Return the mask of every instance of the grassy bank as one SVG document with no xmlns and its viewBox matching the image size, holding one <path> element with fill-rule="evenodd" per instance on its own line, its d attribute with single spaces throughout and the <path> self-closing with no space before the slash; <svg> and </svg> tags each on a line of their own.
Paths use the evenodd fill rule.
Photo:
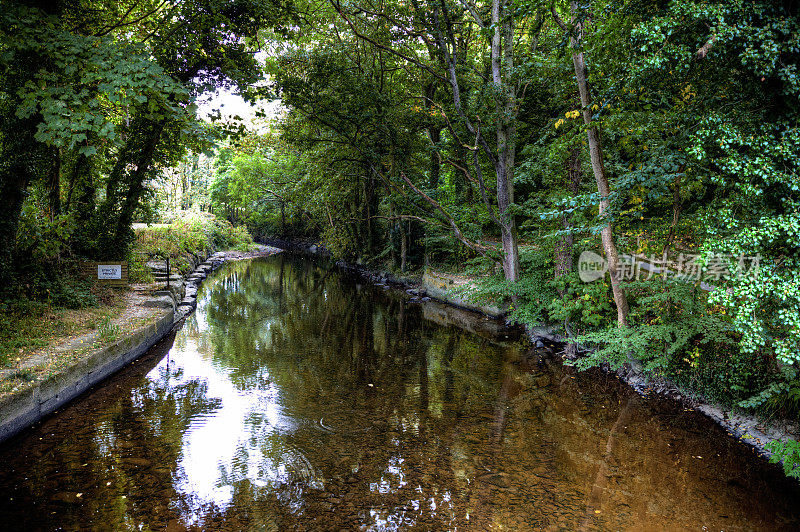
<svg viewBox="0 0 800 532">
<path fill-rule="evenodd" d="M 131 282 L 148 282 L 153 280 L 146 266 L 147 260 L 169 258 L 172 270 L 185 274 L 191 269 L 193 256 L 200 253 L 209 254 L 217 250 L 226 250 L 249 251 L 253 249 L 253 239 L 244 227 L 235 227 L 226 220 L 220 219 L 209 213 L 190 211 L 175 218 L 171 223 L 146 225 L 137 223 L 134 227 L 136 238 L 129 262 Z"/>
<path fill-rule="evenodd" d="M 71 308 L 48 301 L 17 300 L 0 302 L 0 368 L 11 368 L 38 350 L 45 349 L 63 339 L 101 329 L 123 305 L 121 294 L 112 290 L 92 290 L 91 284 L 87 289 L 87 293 L 95 296 L 75 305 Z"/>
</svg>

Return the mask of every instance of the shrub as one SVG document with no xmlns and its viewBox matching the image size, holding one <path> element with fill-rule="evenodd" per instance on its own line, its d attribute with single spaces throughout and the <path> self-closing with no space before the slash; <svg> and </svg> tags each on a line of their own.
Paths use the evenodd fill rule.
<svg viewBox="0 0 800 532">
<path fill-rule="evenodd" d="M 151 283 L 154 279 L 151 271 L 147 266 L 147 256 L 143 253 L 132 250 L 127 255 L 126 260 L 128 263 L 128 271 L 129 281 L 132 283 Z"/>
<path fill-rule="evenodd" d="M 253 238 L 244 226 L 234 227 L 229 221 L 215 218 L 211 225 L 212 234 L 211 235 L 211 240 L 215 248 L 220 249 L 234 249 L 240 251 L 248 251 L 252 249 L 253 245 Z"/>
<path fill-rule="evenodd" d="M 50 303 L 55 306 L 73 309 L 85 308 L 98 305 L 98 296 L 92 292 L 92 286 L 87 280 L 75 277 L 67 277 L 61 279 L 50 294 Z"/>
<path fill-rule="evenodd" d="M 768 450 L 774 453 L 770 458 L 770 462 L 775 463 L 781 463 L 786 475 L 793 478 L 800 479 L 800 442 L 788 438 L 787 440 L 770 442 L 766 446 Z"/>
<path fill-rule="evenodd" d="M 199 253 L 208 253 L 218 249 L 235 249 L 241 251 L 248 251 L 252 249 L 253 241 L 251 236 L 244 227 L 234 227 L 229 221 L 220 219 L 209 213 L 192 212 L 176 219 L 169 225 L 162 224 L 136 229 L 136 242 L 131 258 L 137 269 L 144 266 L 145 257 L 169 258 L 173 267 L 185 272 L 191 267 L 191 255 Z M 136 273 L 138 279 L 144 278 L 140 273 Z"/>
</svg>

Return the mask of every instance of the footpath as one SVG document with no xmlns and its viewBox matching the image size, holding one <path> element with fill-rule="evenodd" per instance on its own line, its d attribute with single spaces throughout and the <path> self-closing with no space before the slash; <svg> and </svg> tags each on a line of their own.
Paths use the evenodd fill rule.
<svg viewBox="0 0 800 532">
<path fill-rule="evenodd" d="M 0 443 L 29 427 L 144 354 L 147 350 L 182 324 L 184 318 L 196 308 L 196 299 L 199 286 L 207 276 L 226 261 L 270 255 L 281 250 L 259 245 L 253 252 L 221 251 L 209 256 L 197 255 L 193 270 L 185 278 L 176 274 L 169 274 L 160 263 L 149 263 L 156 281 L 150 284 L 133 284 L 122 294 L 117 306 L 118 311 L 90 332 L 61 338 L 16 360 L 12 367 L 0 370 Z"/>
</svg>

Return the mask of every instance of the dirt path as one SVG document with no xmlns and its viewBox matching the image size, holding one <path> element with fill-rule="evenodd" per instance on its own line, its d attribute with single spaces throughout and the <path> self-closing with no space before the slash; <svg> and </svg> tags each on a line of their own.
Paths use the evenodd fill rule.
<svg viewBox="0 0 800 532">
<path fill-rule="evenodd" d="M 41 345 L 37 347 L 22 348 L 12 354 L 10 366 L 0 370 L 0 398 L 44 379 L 92 352 L 114 342 L 146 324 L 156 321 L 165 311 L 168 303 L 153 304 L 153 292 L 160 286 L 153 285 L 132 285 L 129 290 L 115 293 L 108 304 L 77 310 L 64 310 L 56 309 L 44 312 L 40 319 L 52 323 L 52 333 L 38 340 Z"/>
</svg>

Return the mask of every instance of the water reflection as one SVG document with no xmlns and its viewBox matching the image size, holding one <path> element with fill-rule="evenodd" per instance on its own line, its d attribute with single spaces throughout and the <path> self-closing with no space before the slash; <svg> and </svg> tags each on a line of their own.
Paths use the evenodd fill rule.
<svg viewBox="0 0 800 532">
<path fill-rule="evenodd" d="M 330 268 L 280 255 L 268 259 L 230 263 L 203 284 L 197 310 L 174 339 L 57 416 L 0 449 L 6 468 L 0 475 L 0 519 L 18 529 L 344 529 L 564 529 L 796 529 L 798 488 L 752 457 L 748 451 L 701 417 L 672 405 L 643 401 L 600 374 L 573 374 L 551 360 L 526 351 L 495 325 L 431 305 L 420 310 L 397 295 L 345 280 Z M 445 325 L 450 322 L 469 326 L 470 334 Z"/>
</svg>

